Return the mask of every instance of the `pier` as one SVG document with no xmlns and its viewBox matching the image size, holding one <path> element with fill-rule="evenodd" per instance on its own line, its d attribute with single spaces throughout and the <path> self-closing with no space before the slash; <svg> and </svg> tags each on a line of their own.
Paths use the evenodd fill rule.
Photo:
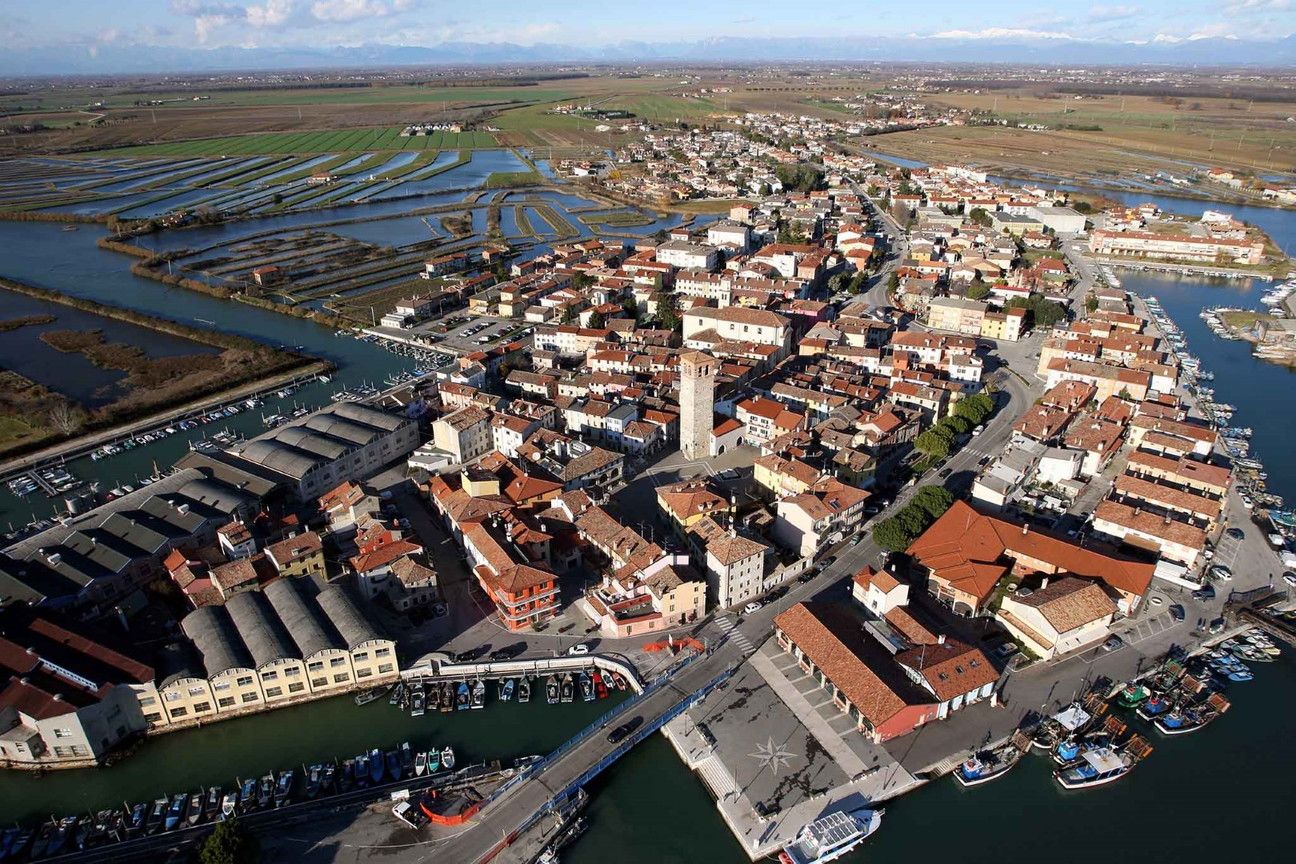
<svg viewBox="0 0 1296 864">
<path fill-rule="evenodd" d="M 1212 277 L 1245 279 L 1250 278 L 1266 281 L 1272 281 L 1274 277 L 1267 273 L 1226 268 L 1118 258 L 1094 258 L 1095 262 L 1102 266 L 1115 267 L 1145 271 L 1176 273 L 1188 275 L 1198 275 Z"/>
</svg>

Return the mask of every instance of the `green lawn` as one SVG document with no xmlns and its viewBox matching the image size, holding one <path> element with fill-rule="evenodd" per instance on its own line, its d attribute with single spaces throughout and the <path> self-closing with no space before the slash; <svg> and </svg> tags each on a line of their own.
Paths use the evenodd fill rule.
<svg viewBox="0 0 1296 864">
<path fill-rule="evenodd" d="M 450 149 L 484 149 L 499 146 L 492 135 L 482 131 L 438 132 L 424 136 L 401 137 L 398 126 L 359 129 L 244 135 L 135 146 L 95 152 L 94 156 L 147 157 L 163 156 L 178 157 L 243 155 L 298 155 L 406 149 L 434 151 Z"/>
</svg>

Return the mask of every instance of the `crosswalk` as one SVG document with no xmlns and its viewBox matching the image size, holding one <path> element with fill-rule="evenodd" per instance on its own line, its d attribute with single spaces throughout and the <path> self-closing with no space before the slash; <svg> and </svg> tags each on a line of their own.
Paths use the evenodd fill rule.
<svg viewBox="0 0 1296 864">
<path fill-rule="evenodd" d="M 720 615 L 715 618 L 715 623 L 724 634 L 726 639 L 730 640 L 746 655 L 753 653 L 755 648 L 747 637 L 737 627 L 734 621 L 726 615 Z"/>
</svg>

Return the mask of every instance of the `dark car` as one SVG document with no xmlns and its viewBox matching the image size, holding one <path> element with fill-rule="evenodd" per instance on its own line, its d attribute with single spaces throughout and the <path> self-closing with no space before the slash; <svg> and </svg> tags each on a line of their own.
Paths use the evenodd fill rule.
<svg viewBox="0 0 1296 864">
<path fill-rule="evenodd" d="M 816 570 L 808 570 L 797 577 L 797 581 L 802 584 L 808 583 L 814 579 L 817 574 Z"/>
<path fill-rule="evenodd" d="M 945 479 L 949 477 L 952 473 L 954 469 L 948 467 L 941 470 L 938 475 L 938 479 Z"/>
<path fill-rule="evenodd" d="M 470 662 L 476 659 L 489 649 L 489 646 L 483 646 L 465 651 L 454 655 L 454 662 Z"/>
<path fill-rule="evenodd" d="M 822 560 L 819 564 L 820 569 L 825 569 L 829 567 L 834 564 L 836 560 L 836 556 L 830 555 Z"/>
<path fill-rule="evenodd" d="M 766 597 L 766 602 L 771 602 L 783 598 L 788 592 L 787 586 L 779 586 L 769 591 Z"/>
<path fill-rule="evenodd" d="M 1192 592 L 1192 598 L 1199 600 L 1207 600 L 1215 598 L 1215 589 L 1211 584 L 1207 583 L 1201 588 Z"/>
<path fill-rule="evenodd" d="M 1121 637 L 1115 634 L 1111 634 L 1102 644 L 1102 650 L 1109 652 L 1114 651 L 1125 646 L 1125 642 Z"/>
<path fill-rule="evenodd" d="M 1235 540 L 1242 540 L 1245 536 L 1244 532 L 1240 529 L 1235 527 L 1230 527 L 1224 532 L 1227 536 Z"/>
<path fill-rule="evenodd" d="M 630 735 L 642 724 L 643 720 L 641 716 L 637 716 L 619 725 L 610 732 L 607 737 L 608 742 L 615 744 L 620 742 Z"/>
<path fill-rule="evenodd" d="M 490 661 L 504 661 L 509 660 L 523 653 L 526 649 L 526 643 L 517 643 L 497 650 L 490 654 Z"/>
</svg>

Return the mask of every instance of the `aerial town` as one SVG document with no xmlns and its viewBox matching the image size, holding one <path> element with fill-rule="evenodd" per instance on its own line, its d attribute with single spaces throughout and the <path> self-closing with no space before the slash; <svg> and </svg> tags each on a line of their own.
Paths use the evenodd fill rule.
<svg viewBox="0 0 1296 864">
<path fill-rule="evenodd" d="M 249 129 L 227 137 L 113 142 L 84 152 L 49 143 L 81 132 L 30 128 L 0 164 L 0 229 L 14 260 L 0 262 L 0 465 L 7 527 L 0 558 L 0 861 L 299 860 L 304 842 L 332 861 L 778 860 L 798 864 L 912 851 L 933 806 L 1004 807 L 995 790 L 1014 790 L 1061 829 L 1078 792 L 1118 781 L 1148 807 L 1188 775 L 1184 733 L 1237 761 L 1244 729 L 1273 725 L 1296 634 L 1296 538 L 1281 374 L 1296 354 L 1291 172 L 1168 166 L 1159 181 L 1115 186 L 982 161 L 890 158 L 880 141 L 974 129 L 1005 136 L 1083 134 L 1078 123 L 999 118 L 968 81 L 905 68 L 880 89 L 748 68 L 727 77 L 705 69 L 669 74 L 622 100 L 542 70 L 512 89 L 557 88 L 513 108 L 431 107 L 380 128 Z M 134 111 L 216 111 L 226 83 L 186 98 L 134 96 L 114 134 L 132 134 Z M 107 290 L 72 287 L 35 260 L 60 244 L 100 270 Z M 287 74 L 241 81 L 235 109 L 256 117 L 258 88 L 346 88 L 350 79 L 298 81 Z M 640 808 L 649 789 L 695 811 L 671 839 Z M 1015 67 L 981 86 L 994 94 L 1040 83 Z M 365 86 L 421 87 L 394 72 Z M 1201 198 L 1168 195 L 1188 175 Z"/>
</svg>

